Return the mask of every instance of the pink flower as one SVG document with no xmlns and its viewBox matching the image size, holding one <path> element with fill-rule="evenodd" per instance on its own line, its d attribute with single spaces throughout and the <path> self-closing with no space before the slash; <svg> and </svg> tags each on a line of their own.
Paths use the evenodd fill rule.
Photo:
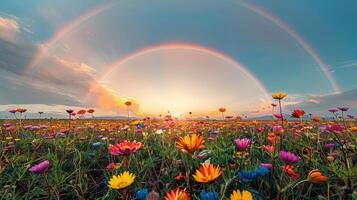
<svg viewBox="0 0 357 200">
<path fill-rule="evenodd" d="M 329 109 L 328 111 L 332 113 L 334 113 L 338 111 L 337 109 Z"/>
<path fill-rule="evenodd" d="M 281 159 L 286 162 L 295 163 L 297 163 L 300 159 L 300 157 L 299 157 L 294 154 L 290 152 L 284 151 L 280 151 L 279 155 L 280 159 Z"/>
<path fill-rule="evenodd" d="M 33 173 L 39 174 L 40 173 L 44 173 L 49 168 L 50 164 L 51 163 L 47 160 L 44 161 L 30 168 L 30 171 Z"/>
<path fill-rule="evenodd" d="M 348 111 L 350 109 L 347 107 L 338 107 L 339 110 L 344 111 Z"/>
<path fill-rule="evenodd" d="M 244 139 L 235 139 L 234 141 L 236 145 L 239 149 L 244 150 L 250 146 L 251 144 L 251 140 L 247 138 L 242 138 Z"/>
<path fill-rule="evenodd" d="M 270 170 L 272 169 L 272 164 L 270 163 L 261 163 L 260 166 L 263 167 L 264 167 Z"/>
<path fill-rule="evenodd" d="M 274 114 L 275 117 L 279 119 L 283 119 L 285 117 L 281 114 Z"/>
<path fill-rule="evenodd" d="M 120 163 L 116 163 L 112 162 L 107 165 L 107 169 L 110 170 L 119 169 L 120 167 Z"/>
</svg>

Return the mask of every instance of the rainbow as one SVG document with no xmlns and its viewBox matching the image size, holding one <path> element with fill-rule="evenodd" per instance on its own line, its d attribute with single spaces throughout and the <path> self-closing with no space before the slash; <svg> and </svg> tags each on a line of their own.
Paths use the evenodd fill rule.
<svg viewBox="0 0 357 200">
<path fill-rule="evenodd" d="M 270 21 L 274 24 L 276 25 L 289 35 L 301 45 L 304 49 L 315 61 L 319 66 L 324 73 L 336 93 L 340 93 L 340 88 L 326 63 L 324 62 L 320 56 L 309 43 L 305 41 L 303 37 L 301 36 L 283 21 L 269 12 L 257 5 L 249 3 L 243 2 L 239 4 L 248 9 Z"/>
<path fill-rule="evenodd" d="M 23 72 L 24 73 L 25 73 L 31 70 L 35 65 L 39 63 L 41 59 L 45 56 L 49 49 L 50 49 L 67 34 L 79 27 L 80 27 L 80 25 L 88 20 L 93 17 L 96 16 L 104 11 L 109 9 L 116 5 L 119 2 L 113 2 L 97 7 L 96 7 L 88 11 L 79 17 L 70 22 L 62 27 L 44 44 L 39 47 L 37 52 L 35 56 L 32 59 Z"/>
<path fill-rule="evenodd" d="M 319 66 L 329 81 L 331 85 L 336 93 L 340 93 L 340 88 L 331 72 L 328 67 L 316 51 L 305 41 L 303 37 L 296 32 L 283 21 L 269 12 L 258 6 L 254 4 L 243 2 L 239 2 L 239 6 L 240 5 L 252 11 L 262 17 L 268 20 L 280 28 L 289 35 L 302 46 L 307 53 L 312 57 Z M 36 54 L 31 61 L 27 66 L 23 72 L 27 72 L 33 68 L 46 54 L 50 48 L 54 46 L 61 38 L 73 30 L 79 27 L 81 24 L 95 16 L 111 8 L 116 5 L 120 1 L 116 1 L 104 5 L 96 7 L 77 18 L 72 21 L 64 26 L 57 32 L 43 45 L 38 50 Z"/>
<path fill-rule="evenodd" d="M 239 70 L 245 75 L 249 78 L 257 83 L 259 90 L 263 93 L 265 98 L 269 99 L 268 91 L 258 78 L 243 65 L 237 61 L 221 52 L 217 51 L 217 50 L 206 47 L 200 45 L 188 43 L 166 43 L 162 44 L 156 45 L 150 47 L 144 48 L 129 54 L 119 59 L 112 64 L 110 66 L 106 72 L 102 76 L 99 80 L 103 79 L 112 72 L 118 67 L 127 62 L 140 56 L 156 51 L 160 50 L 181 49 L 186 49 L 205 53 L 209 55 L 214 56 L 232 65 Z M 88 97 L 92 91 L 92 89 L 90 89 L 86 96 Z"/>
</svg>

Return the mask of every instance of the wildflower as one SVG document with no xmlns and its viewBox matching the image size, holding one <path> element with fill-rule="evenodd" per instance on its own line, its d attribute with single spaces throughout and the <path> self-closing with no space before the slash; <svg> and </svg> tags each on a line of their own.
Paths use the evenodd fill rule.
<svg viewBox="0 0 357 200">
<path fill-rule="evenodd" d="M 90 158 L 94 158 L 96 154 L 95 152 L 89 152 L 88 155 Z"/>
<path fill-rule="evenodd" d="M 111 154 L 115 156 L 120 155 L 126 155 L 126 156 L 136 152 L 142 148 L 143 144 L 140 142 L 131 142 L 126 140 L 122 140 L 116 145 L 109 145 L 109 150 Z"/>
<path fill-rule="evenodd" d="M 274 153 L 275 151 L 275 147 L 271 145 L 265 145 L 263 146 L 266 151 L 270 153 Z"/>
<path fill-rule="evenodd" d="M 226 108 L 221 107 L 220 109 L 219 107 L 219 112 L 223 112 L 222 113 L 226 111 Z"/>
<path fill-rule="evenodd" d="M 256 175 L 259 176 L 267 176 L 265 175 L 269 174 L 269 169 L 265 167 L 259 167 L 259 168 L 255 170 Z"/>
<path fill-rule="evenodd" d="M 338 111 L 339 110 L 332 108 L 334 109 L 329 109 L 328 111 L 332 113 L 334 113 Z"/>
<path fill-rule="evenodd" d="M 260 166 L 263 167 L 264 167 L 270 170 L 272 169 L 272 164 L 270 163 L 261 163 Z"/>
<path fill-rule="evenodd" d="M 121 164 L 120 163 L 116 163 L 112 162 L 108 164 L 106 168 L 110 170 L 114 170 L 115 169 L 116 170 L 120 168 L 121 166 Z"/>
<path fill-rule="evenodd" d="M 283 126 L 278 125 L 274 125 L 272 128 L 273 131 L 279 134 L 283 133 L 284 131 L 285 130 L 281 127 Z"/>
<path fill-rule="evenodd" d="M 348 111 L 350 109 L 347 107 L 338 107 L 339 110 L 344 111 Z"/>
<path fill-rule="evenodd" d="M 244 157 L 248 156 L 250 154 L 247 152 L 241 152 L 239 151 L 235 153 L 234 156 L 235 158 Z"/>
<path fill-rule="evenodd" d="M 179 172 L 179 174 L 173 178 L 177 181 L 186 180 L 186 176 L 183 175 L 182 172 Z"/>
<path fill-rule="evenodd" d="M 310 171 L 308 175 L 308 180 L 313 183 L 326 183 L 328 181 L 328 177 L 323 175 L 322 174 L 320 170 L 316 169 L 311 171 Z"/>
<path fill-rule="evenodd" d="M 280 151 L 279 155 L 280 159 L 281 159 L 286 162 L 295 163 L 297 163 L 300 159 L 300 157 L 299 157 L 294 154 L 290 152 L 284 151 Z"/>
<path fill-rule="evenodd" d="M 242 192 L 238 189 L 234 191 L 233 192 L 230 196 L 230 200 L 252 200 L 253 198 L 252 194 L 250 194 L 252 193 L 246 190 L 243 190 Z"/>
<path fill-rule="evenodd" d="M 159 193 L 153 190 L 149 193 L 148 194 L 145 200 L 160 200 L 160 196 Z"/>
<path fill-rule="evenodd" d="M 195 134 L 194 134 L 191 136 L 187 135 L 183 137 L 180 137 L 178 141 L 176 143 L 177 148 L 181 150 L 182 152 L 187 153 L 185 152 L 193 153 L 197 150 L 200 149 L 204 149 L 205 147 L 204 143 L 204 139 L 202 136 L 198 136 Z"/>
<path fill-rule="evenodd" d="M 248 183 L 252 181 L 256 178 L 257 175 L 255 171 L 241 171 L 243 172 L 238 172 L 238 176 L 243 182 Z"/>
<path fill-rule="evenodd" d="M 278 136 L 274 133 L 268 133 L 267 140 L 274 144 L 278 142 L 280 138 L 279 136 Z"/>
<path fill-rule="evenodd" d="M 204 183 L 208 183 L 212 182 L 218 178 L 222 173 L 221 168 L 218 166 L 214 166 L 213 164 L 205 163 L 200 166 L 199 170 L 196 170 L 195 174 L 193 175 L 194 179 L 198 182 Z"/>
<path fill-rule="evenodd" d="M 333 149 L 331 148 L 335 147 L 335 144 L 333 143 L 328 143 L 324 145 L 326 147 L 324 148 Z"/>
<path fill-rule="evenodd" d="M 293 111 L 291 115 L 293 118 L 300 118 L 304 116 L 305 112 L 305 111 L 300 109 L 297 109 L 293 110 Z"/>
<path fill-rule="evenodd" d="M 234 141 L 236 145 L 239 149 L 243 150 L 247 149 L 250 145 L 251 144 L 251 140 L 247 138 L 242 138 L 244 139 L 235 139 Z"/>
<path fill-rule="evenodd" d="M 109 183 L 109 187 L 113 189 L 121 189 L 125 188 L 129 186 L 133 183 L 136 176 L 135 175 L 130 173 L 127 171 L 126 171 L 119 175 L 113 175 L 110 180 Z"/>
<path fill-rule="evenodd" d="M 276 107 L 278 105 L 274 103 L 271 103 L 272 108 L 273 107 Z"/>
<path fill-rule="evenodd" d="M 200 199 L 203 200 L 218 200 L 219 198 L 219 194 L 216 192 L 206 192 L 205 190 L 201 190 L 200 195 Z"/>
<path fill-rule="evenodd" d="M 274 114 L 274 116 L 278 119 L 284 119 L 284 115 L 282 114 Z"/>
<path fill-rule="evenodd" d="M 166 193 L 165 200 L 191 200 L 191 197 L 189 193 L 184 190 L 183 190 L 179 188 L 171 190 L 170 191 Z"/>
<path fill-rule="evenodd" d="M 284 165 L 280 168 L 282 168 L 282 170 L 286 172 L 290 177 L 294 179 L 298 179 L 300 176 L 300 174 L 295 172 L 294 170 L 294 166 L 290 165 Z"/>
<path fill-rule="evenodd" d="M 288 95 L 286 93 L 282 92 L 277 92 L 279 93 L 274 93 L 272 96 L 273 99 L 282 100 L 283 99 Z"/>
<path fill-rule="evenodd" d="M 99 142 L 95 142 L 94 144 L 93 142 L 93 147 L 98 148 L 100 147 L 101 143 Z"/>
<path fill-rule="evenodd" d="M 146 200 L 146 198 L 149 192 L 148 193 L 148 189 L 144 188 L 145 189 L 142 189 L 136 192 L 136 199 L 139 200 Z"/>
<path fill-rule="evenodd" d="M 312 120 L 316 122 L 320 122 L 321 121 L 321 117 L 317 116 L 314 116 L 310 118 L 312 119 Z"/>
<path fill-rule="evenodd" d="M 30 168 L 30 171 L 33 173 L 40 174 L 38 173 L 43 173 L 48 170 L 48 169 L 50 166 L 50 162 L 47 160 L 44 161 Z"/>
</svg>

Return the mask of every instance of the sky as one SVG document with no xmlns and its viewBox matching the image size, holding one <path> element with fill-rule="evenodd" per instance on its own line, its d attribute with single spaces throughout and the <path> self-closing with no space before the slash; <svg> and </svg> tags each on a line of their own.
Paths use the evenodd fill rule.
<svg viewBox="0 0 357 200">
<path fill-rule="evenodd" d="M 127 109 L 123 102 L 130 100 L 134 104 L 129 108 L 134 115 L 157 115 L 169 112 L 177 116 L 185 116 L 191 111 L 195 116 L 218 115 L 218 107 L 227 107 L 227 115 L 245 115 L 252 116 L 271 114 L 272 93 L 282 91 L 288 93 L 288 97 L 283 101 L 286 112 L 300 108 L 317 115 L 327 114 L 326 109 L 342 106 L 350 107 L 351 114 L 357 114 L 357 36 L 357 28 L 355 24 L 357 5 L 357 1 L 312 1 L 306 0 L 292 1 L 274 0 L 270 1 L 208 0 L 76 0 L 25 0 L 19 1 L 1 0 L 0 8 L 0 111 L 6 111 L 12 108 L 25 107 L 31 112 L 51 112 L 62 113 L 66 109 L 95 108 L 97 115 L 126 115 Z"/>
</svg>

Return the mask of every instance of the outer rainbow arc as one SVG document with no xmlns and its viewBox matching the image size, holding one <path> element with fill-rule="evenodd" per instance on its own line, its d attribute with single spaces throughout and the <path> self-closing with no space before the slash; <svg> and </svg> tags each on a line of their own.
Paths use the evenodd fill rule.
<svg viewBox="0 0 357 200">
<path fill-rule="evenodd" d="M 265 98 L 269 99 L 268 91 L 258 78 L 243 65 L 242 64 L 219 51 L 206 47 L 194 44 L 186 43 L 164 43 L 166 44 L 161 44 L 145 48 L 131 53 L 124 57 L 114 62 L 99 80 L 101 80 L 104 78 L 114 70 L 121 65 L 135 58 L 157 50 L 181 49 L 186 49 L 198 51 L 203 52 L 216 57 L 220 58 L 226 62 L 231 64 L 243 72 L 247 76 L 252 80 L 254 80 L 258 85 L 260 91 L 264 93 Z M 86 96 L 87 98 L 93 90 L 91 87 Z"/>
<path fill-rule="evenodd" d="M 24 73 L 26 73 L 34 67 L 44 56 L 52 46 L 53 46 L 67 34 L 73 30 L 78 27 L 83 23 L 93 17 L 96 16 L 106 10 L 111 8 L 119 2 L 112 2 L 107 4 L 100 6 L 94 8 L 77 18 L 60 28 L 45 44 L 38 48 L 37 54 L 33 57 L 31 61 L 27 66 L 23 72 Z"/>
<path fill-rule="evenodd" d="M 262 17 L 270 21 L 279 27 L 286 32 L 302 46 L 313 58 L 318 64 L 331 84 L 336 93 L 340 93 L 340 88 L 326 64 L 323 61 L 315 50 L 296 32 L 292 29 L 284 22 L 280 19 L 256 5 L 243 2 L 240 2 L 240 5 L 252 11 Z M 31 61 L 29 65 L 25 68 L 24 72 L 27 72 L 34 67 L 51 47 L 55 44 L 65 35 L 77 27 L 84 22 L 108 9 L 113 7 L 118 1 L 116 2 L 112 2 L 99 7 L 94 8 L 88 12 L 72 21 L 66 25 L 62 28 L 48 40 L 42 49 L 39 49 L 37 53 Z"/>
<path fill-rule="evenodd" d="M 322 60 L 320 56 L 309 43 L 306 42 L 304 38 L 291 28 L 290 26 L 280 19 L 264 9 L 254 4 L 247 3 L 245 2 L 241 2 L 240 5 L 241 5 L 246 8 L 247 8 L 260 16 L 261 16 L 275 24 L 280 28 L 290 35 L 293 38 L 304 48 L 304 50 L 308 52 L 319 66 L 329 81 L 333 88 L 336 93 L 341 93 L 340 88 L 325 62 Z"/>
</svg>

